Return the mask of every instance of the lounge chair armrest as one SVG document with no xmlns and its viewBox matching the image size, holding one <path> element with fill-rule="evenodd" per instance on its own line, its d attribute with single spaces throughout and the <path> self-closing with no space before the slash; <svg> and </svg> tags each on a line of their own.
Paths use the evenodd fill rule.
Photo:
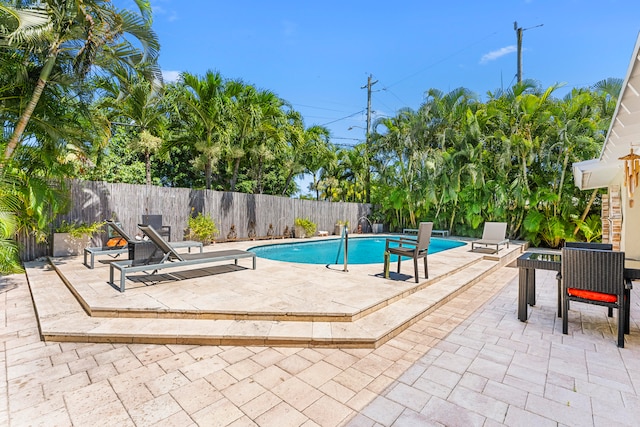
<svg viewBox="0 0 640 427">
<path fill-rule="evenodd" d="M 166 236 L 166 240 L 169 241 L 170 241 L 171 235 L 171 226 L 166 225 L 162 225 L 160 228 L 159 232 L 162 236 Z"/>
</svg>

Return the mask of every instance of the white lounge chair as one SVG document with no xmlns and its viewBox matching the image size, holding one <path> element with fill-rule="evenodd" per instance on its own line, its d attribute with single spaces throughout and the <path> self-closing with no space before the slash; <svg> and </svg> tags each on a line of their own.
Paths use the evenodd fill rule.
<svg viewBox="0 0 640 427">
<path fill-rule="evenodd" d="M 491 246 L 495 246 L 495 253 L 499 253 L 500 246 L 506 244 L 507 248 L 509 247 L 509 239 L 506 238 L 506 234 L 507 224 L 502 222 L 485 222 L 482 238 L 477 240 L 472 241 L 472 251 L 474 250 L 476 245 L 483 245 L 484 247 Z"/>
</svg>

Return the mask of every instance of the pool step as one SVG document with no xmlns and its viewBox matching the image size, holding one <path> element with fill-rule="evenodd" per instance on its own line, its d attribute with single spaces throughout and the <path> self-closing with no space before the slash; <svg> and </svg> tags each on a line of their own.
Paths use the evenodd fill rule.
<svg viewBox="0 0 640 427">
<path fill-rule="evenodd" d="M 501 262 L 480 259 L 433 282 L 350 322 L 321 321 L 301 320 L 297 321 L 130 317 L 102 317 L 90 316 L 65 284 L 51 264 L 45 263 L 26 263 L 26 268 L 43 339 L 49 341 L 103 342 L 170 344 L 234 345 L 343 347 L 376 347 L 398 334 L 437 308 L 468 290 L 481 281 L 505 283 L 517 274 L 516 269 L 503 266 L 510 260 L 506 258 Z"/>
</svg>

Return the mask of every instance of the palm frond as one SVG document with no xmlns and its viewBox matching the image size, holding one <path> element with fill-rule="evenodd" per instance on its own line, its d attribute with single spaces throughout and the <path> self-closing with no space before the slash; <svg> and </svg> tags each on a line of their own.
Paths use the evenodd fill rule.
<svg viewBox="0 0 640 427">
<path fill-rule="evenodd" d="M 50 19 L 49 10 L 45 6 L 35 7 L 27 9 L 19 9 L 4 5 L 0 5 L 0 44 L 6 44 L 10 45 L 27 43 L 30 44 L 35 44 L 49 38 L 52 27 L 52 20 Z"/>
</svg>

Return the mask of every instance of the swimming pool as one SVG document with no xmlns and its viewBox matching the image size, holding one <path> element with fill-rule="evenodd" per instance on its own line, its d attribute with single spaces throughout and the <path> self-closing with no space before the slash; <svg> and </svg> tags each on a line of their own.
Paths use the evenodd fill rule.
<svg viewBox="0 0 640 427">
<path fill-rule="evenodd" d="M 259 257 L 273 260 L 299 263 L 316 264 L 341 264 L 345 261 L 340 239 L 328 239 L 305 242 L 299 242 L 267 245 L 250 248 L 249 251 L 253 252 Z M 364 264 L 383 263 L 386 238 L 395 236 L 381 236 L 377 237 L 368 237 L 350 238 L 348 242 L 348 264 Z M 459 241 L 435 238 L 431 238 L 428 254 L 432 254 L 467 244 Z M 397 261 L 397 256 L 392 256 L 391 261 Z"/>
</svg>

